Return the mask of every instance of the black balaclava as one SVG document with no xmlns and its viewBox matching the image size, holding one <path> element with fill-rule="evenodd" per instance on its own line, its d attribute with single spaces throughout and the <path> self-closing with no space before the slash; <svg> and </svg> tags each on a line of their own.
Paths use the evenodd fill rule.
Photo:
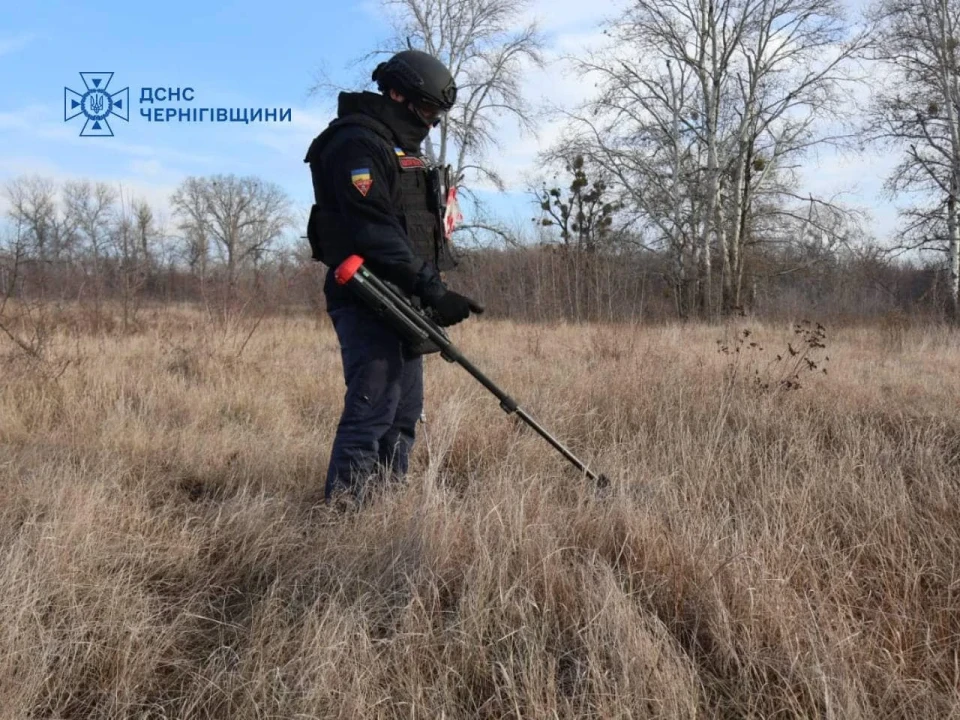
<svg viewBox="0 0 960 720">
<path fill-rule="evenodd" d="M 408 103 L 395 101 L 389 97 L 371 92 L 365 91 L 358 93 L 341 93 L 339 97 L 338 117 L 342 117 L 352 113 L 359 112 L 369 115 L 383 123 L 393 132 L 400 148 L 407 152 L 419 153 L 421 146 L 431 129 L 419 116 L 408 107 Z"/>
</svg>

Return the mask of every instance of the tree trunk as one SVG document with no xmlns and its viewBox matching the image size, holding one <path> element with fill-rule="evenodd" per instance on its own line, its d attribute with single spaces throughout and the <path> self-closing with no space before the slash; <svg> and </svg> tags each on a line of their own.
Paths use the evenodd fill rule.
<svg viewBox="0 0 960 720">
<path fill-rule="evenodd" d="M 960 227 L 957 216 L 957 196 L 955 184 L 948 200 L 949 255 L 949 293 L 951 318 L 954 323 L 960 324 Z"/>
<path fill-rule="evenodd" d="M 700 312 L 705 317 L 710 314 L 712 294 L 711 259 L 711 235 L 718 231 L 716 214 L 718 209 L 720 185 L 717 137 L 719 117 L 718 112 L 719 94 L 716 86 L 717 72 L 716 21 L 714 15 L 714 3 L 710 0 L 700 0 L 701 20 L 701 36 L 699 40 L 698 57 L 699 64 L 698 71 L 703 97 L 703 109 L 707 150 L 707 171 L 706 194 L 701 239 L 701 264 Z M 706 47 L 709 38 L 710 50 Z"/>
<path fill-rule="evenodd" d="M 236 275 L 236 242 L 228 242 L 226 247 L 227 251 L 227 293 L 226 302 L 228 306 L 233 302 L 234 294 Z"/>
<path fill-rule="evenodd" d="M 736 254 L 733 259 L 735 276 L 734 296 L 736 305 L 741 307 L 742 287 L 745 260 L 744 251 L 751 236 L 751 225 L 750 221 L 753 196 L 751 190 L 753 179 L 752 174 L 754 159 L 754 148 L 752 142 L 748 148 L 743 167 L 743 178 L 740 184 L 738 223 L 736 250 Z M 753 283 L 755 288 L 756 278 L 754 277 Z"/>
<path fill-rule="evenodd" d="M 715 212 L 715 221 L 717 240 L 717 245 L 721 260 L 721 311 L 723 315 L 729 314 L 733 308 L 732 296 L 733 292 L 733 275 L 730 256 L 730 245 L 732 240 L 728 235 L 726 223 L 724 222 L 723 211 L 722 193 L 718 193 L 718 200 Z"/>
<path fill-rule="evenodd" d="M 687 311 L 689 287 L 688 274 L 685 259 L 685 252 L 683 246 L 678 246 L 675 252 L 676 270 L 676 280 L 674 289 L 676 297 L 675 302 L 678 318 L 682 320 L 686 319 Z"/>
<path fill-rule="evenodd" d="M 742 250 L 747 218 L 747 195 L 750 180 L 749 167 L 752 149 L 747 142 L 741 142 L 739 156 L 737 160 L 731 185 L 732 193 L 730 199 L 730 223 L 725 268 L 729 273 L 729 280 L 724 283 L 724 314 L 729 313 L 741 307 L 741 294 L 743 267 Z"/>
<path fill-rule="evenodd" d="M 702 317 L 706 317 L 710 314 L 711 308 L 712 281 L 711 264 L 711 232 L 712 220 L 704 218 L 701 240 L 700 256 L 701 266 L 699 284 L 699 311 Z M 708 218 L 713 215 L 712 211 L 708 213 Z"/>
<path fill-rule="evenodd" d="M 960 243 L 957 213 L 957 195 L 960 188 L 960 129 L 956 112 L 957 105 L 960 95 L 957 85 L 955 42 L 949 23 L 949 8 L 946 0 L 941 0 L 938 7 L 939 39 L 942 54 L 941 65 L 941 80 L 950 132 L 952 171 L 948 201 L 949 259 L 949 285 L 951 314 L 954 322 L 960 322 L 960 262 Z M 928 27 L 931 19 L 927 17 Z"/>
</svg>

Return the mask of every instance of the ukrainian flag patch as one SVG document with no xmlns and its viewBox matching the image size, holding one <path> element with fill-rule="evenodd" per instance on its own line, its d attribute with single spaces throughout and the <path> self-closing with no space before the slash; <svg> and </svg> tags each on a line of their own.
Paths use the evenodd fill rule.
<svg viewBox="0 0 960 720">
<path fill-rule="evenodd" d="M 395 147 L 395 152 L 398 157 L 401 157 L 405 155 L 405 153 L 401 148 L 397 147 Z"/>
<path fill-rule="evenodd" d="M 351 174 L 351 182 L 364 197 L 368 194 L 369 190 L 372 185 L 372 179 L 370 173 L 369 168 L 354 169 Z"/>
</svg>

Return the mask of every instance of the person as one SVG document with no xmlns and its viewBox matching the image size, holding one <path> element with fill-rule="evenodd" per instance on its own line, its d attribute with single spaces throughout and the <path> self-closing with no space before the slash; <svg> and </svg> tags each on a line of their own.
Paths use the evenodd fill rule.
<svg viewBox="0 0 960 720">
<path fill-rule="evenodd" d="M 380 92 L 339 93 L 337 117 L 312 142 L 304 160 L 310 167 L 315 199 L 308 222 L 308 236 L 314 257 L 329 267 L 323 286 L 327 309 L 338 338 L 346 388 L 343 409 L 332 446 L 324 490 L 326 504 L 339 497 L 360 504 L 387 481 L 404 479 L 423 406 L 423 349 L 411 348 L 399 335 L 333 278 L 334 269 L 347 257 L 360 254 L 369 269 L 419 307 L 427 309 L 442 327 L 456 324 L 483 310 L 477 302 L 448 288 L 440 273 L 457 265 L 430 193 L 436 193 L 435 172 L 422 157 L 421 144 L 456 102 L 457 87 L 449 70 L 438 59 L 417 50 L 406 50 L 379 64 L 372 74 Z"/>
</svg>

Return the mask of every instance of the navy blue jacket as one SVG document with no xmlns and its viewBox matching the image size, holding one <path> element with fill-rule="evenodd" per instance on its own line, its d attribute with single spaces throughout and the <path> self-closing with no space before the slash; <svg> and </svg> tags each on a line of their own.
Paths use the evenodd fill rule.
<svg viewBox="0 0 960 720">
<path fill-rule="evenodd" d="M 365 93 L 341 93 L 337 119 L 312 142 L 304 161 L 310 164 L 315 200 L 308 232 L 319 238 L 322 245 L 322 260 L 329 268 L 324 288 L 328 309 L 356 301 L 351 294 L 333 281 L 333 271 L 347 256 L 360 254 L 373 272 L 405 293 L 429 300 L 442 294 L 446 289 L 436 269 L 429 263 L 415 255 L 404 228 L 398 165 L 395 148 L 418 154 L 420 139 L 407 132 L 401 112 L 403 106 L 380 95 Z"/>
</svg>

